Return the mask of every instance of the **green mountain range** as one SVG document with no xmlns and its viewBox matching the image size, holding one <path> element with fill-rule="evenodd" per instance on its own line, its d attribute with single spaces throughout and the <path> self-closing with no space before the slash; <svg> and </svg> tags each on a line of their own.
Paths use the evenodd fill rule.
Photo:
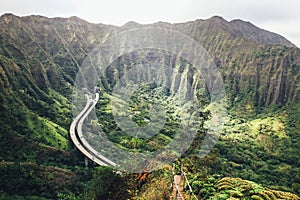
<svg viewBox="0 0 300 200">
<path fill-rule="evenodd" d="M 168 185 L 172 182 L 172 171 L 170 167 L 150 173 L 144 180 L 131 174 L 118 174 L 108 168 L 97 167 L 90 160 L 88 169 L 85 165 L 84 157 L 72 144 L 68 131 L 73 118 L 72 94 L 78 71 L 83 61 L 95 47 L 110 37 L 127 30 L 148 27 L 172 29 L 189 36 L 202 45 L 213 59 L 223 78 L 228 102 L 228 120 L 215 147 L 209 155 L 201 159 L 191 155 L 184 156 L 173 165 L 180 165 L 186 171 L 195 195 L 200 199 L 297 199 L 300 193 L 300 49 L 280 35 L 261 29 L 248 22 L 240 20 L 227 21 L 220 17 L 175 24 L 160 22 L 148 26 L 130 22 L 121 27 L 90 23 L 76 17 L 64 18 L 48 18 L 41 16 L 18 17 L 12 14 L 5 14 L 0 17 L 0 178 L 0 199 L 166 199 L 172 192 Z M 105 122 L 111 123 L 105 102 L 115 81 L 119 75 L 127 71 L 126 65 L 135 58 L 124 56 L 112 65 L 113 75 L 108 71 L 105 75 L 106 80 L 101 85 L 105 92 L 97 111 L 108 114 Z M 160 139 L 156 138 L 140 149 L 160 148 Z M 130 149 L 130 142 L 118 138 L 113 142 Z M 226 187 L 220 185 L 225 179 Z M 188 66 L 181 63 L 184 69 Z M 112 129 L 108 124 L 107 129 Z"/>
</svg>

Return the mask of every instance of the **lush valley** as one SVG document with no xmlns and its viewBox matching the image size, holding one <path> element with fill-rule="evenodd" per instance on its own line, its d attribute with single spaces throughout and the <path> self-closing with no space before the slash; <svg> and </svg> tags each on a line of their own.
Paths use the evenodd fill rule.
<svg viewBox="0 0 300 200">
<path fill-rule="evenodd" d="M 300 191 L 300 55 L 300 50 L 281 36 L 260 29 L 247 22 L 236 20 L 228 22 L 219 17 L 178 24 L 158 23 L 151 25 L 141 25 L 131 22 L 121 27 L 89 23 L 76 17 L 66 18 L 47 18 L 39 16 L 18 17 L 11 14 L 6 14 L 0 17 L 0 133 L 0 199 L 167 199 L 173 195 L 172 182 L 173 172 L 179 174 L 186 173 L 194 194 L 200 199 L 299 199 Z M 209 112 L 199 111 L 202 117 L 197 136 L 188 150 L 181 158 L 162 169 L 144 174 L 134 174 L 118 173 L 109 168 L 97 166 L 90 161 L 89 166 L 85 168 L 85 157 L 73 146 L 68 132 L 73 116 L 72 94 L 76 76 L 81 64 L 91 50 L 111 36 L 122 31 L 145 26 L 171 28 L 190 36 L 201 44 L 213 58 L 223 77 L 228 103 L 228 119 L 217 143 L 212 151 L 205 157 L 200 159 L 195 155 L 205 134 L 204 121 L 209 120 Z M 112 95 L 111 91 L 116 79 L 128 69 L 129 63 L 133 61 L 134 52 L 117 60 L 106 73 L 101 87 L 104 91 L 96 107 L 99 126 L 105 129 L 109 139 L 122 148 L 129 151 L 155 151 L 168 143 L 173 137 L 178 124 L 176 116 L 175 100 L 168 96 L 168 91 L 156 89 L 156 93 L 149 95 L 149 85 L 143 88 L 131 98 L 130 111 L 134 113 L 132 120 L 141 127 L 149 122 L 149 110 L 153 101 L 161 102 L 168 110 L 167 122 L 159 134 L 150 139 L 142 139 L 124 134 L 117 128 L 112 116 L 113 108 L 110 104 L 112 98 L 122 106 L 122 102 Z M 187 63 L 176 60 L 172 67 L 178 67 L 183 70 L 189 67 Z M 172 63 L 171 57 L 156 56 L 166 63 Z M 187 199 L 192 196 L 187 185 L 184 190 Z M 197 99 L 208 106 L 205 97 Z"/>
</svg>

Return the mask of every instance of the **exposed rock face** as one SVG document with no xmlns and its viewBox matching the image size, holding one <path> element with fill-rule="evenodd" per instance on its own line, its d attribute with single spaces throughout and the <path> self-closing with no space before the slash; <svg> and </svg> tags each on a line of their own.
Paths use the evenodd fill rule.
<svg viewBox="0 0 300 200">
<path fill-rule="evenodd" d="M 250 23 L 239 20 L 228 22 L 220 17 L 216 17 L 206 20 L 198 20 L 186 23 L 174 24 L 159 22 L 152 25 L 142 25 L 134 22 L 130 22 L 122 27 L 89 23 L 76 17 L 67 18 L 48 18 L 40 16 L 17 17 L 11 14 L 6 14 L 0 17 L 0 73 L 1 79 L 0 83 L 1 93 L 3 101 L 9 97 L 18 100 L 31 111 L 33 103 L 44 109 L 46 116 L 48 107 L 54 101 L 48 96 L 50 88 L 65 96 L 70 95 L 72 86 L 78 70 L 83 60 L 93 48 L 112 35 L 120 31 L 147 26 L 151 26 L 175 29 L 193 38 L 201 44 L 214 59 L 222 74 L 224 79 L 228 96 L 233 104 L 250 104 L 254 106 L 265 106 L 273 103 L 282 105 L 289 101 L 296 101 L 300 99 L 299 76 L 299 70 L 300 50 L 282 36 L 258 28 Z M 183 77 L 176 77 L 184 82 L 178 82 L 183 88 L 188 81 Z M 189 80 L 191 85 L 198 84 L 196 79 Z M 166 60 L 167 64 L 173 60 Z M 116 70 L 124 71 L 125 68 Z"/>
<path fill-rule="evenodd" d="M 300 51 L 291 43 L 281 36 L 258 28 L 250 23 L 239 20 L 235 20 L 228 22 L 218 16 L 207 20 L 198 20 L 187 23 L 174 25 L 177 29 L 191 36 L 201 44 L 214 58 L 216 63 L 220 68 L 223 73 L 225 82 L 227 87 L 227 92 L 234 104 L 240 101 L 251 103 L 256 106 L 262 106 L 269 105 L 273 103 L 282 105 L 289 101 L 295 101 L 299 100 L 299 87 L 295 83 L 299 82 L 299 65 L 298 61 L 300 56 Z"/>
</svg>

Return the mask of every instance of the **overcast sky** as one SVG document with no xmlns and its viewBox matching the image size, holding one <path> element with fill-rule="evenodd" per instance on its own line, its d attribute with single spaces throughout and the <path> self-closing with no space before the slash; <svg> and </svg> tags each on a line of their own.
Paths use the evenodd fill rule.
<svg viewBox="0 0 300 200">
<path fill-rule="evenodd" d="M 77 16 L 90 22 L 118 25 L 122 25 L 129 21 L 135 21 L 139 23 L 151 23 L 159 21 L 173 22 L 184 22 L 199 19 L 206 19 L 216 15 L 221 16 L 229 21 L 233 19 L 241 19 L 251 22 L 261 28 L 278 33 L 300 47 L 300 0 L 104 0 L 13 0 L 0 0 L 0 14 L 8 13 L 13 13 L 20 16 L 35 14 L 51 17 L 62 17 Z"/>
</svg>

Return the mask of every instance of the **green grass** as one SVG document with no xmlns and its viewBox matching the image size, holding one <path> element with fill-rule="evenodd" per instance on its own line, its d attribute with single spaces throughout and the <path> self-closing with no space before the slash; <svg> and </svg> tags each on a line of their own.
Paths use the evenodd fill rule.
<svg viewBox="0 0 300 200">
<path fill-rule="evenodd" d="M 269 117 L 256 119 L 249 122 L 249 130 L 250 134 L 252 134 L 256 135 L 264 132 L 274 136 L 279 136 L 277 137 L 282 138 L 287 137 L 285 130 L 285 126 L 283 122 L 284 118 L 281 116 Z"/>
<path fill-rule="evenodd" d="M 228 137 L 234 137 L 235 139 L 244 138 L 256 138 L 260 135 L 272 136 L 273 137 L 275 136 L 281 138 L 286 138 L 287 136 L 286 131 L 286 127 L 285 123 L 287 120 L 285 115 L 281 113 L 282 114 L 274 114 L 271 116 L 260 116 L 256 118 L 246 119 L 240 118 L 236 119 L 231 116 L 230 118 L 229 116 L 229 121 L 225 124 L 224 129 L 225 135 Z"/>
<path fill-rule="evenodd" d="M 42 117 L 38 116 L 34 119 L 28 119 L 27 121 L 29 129 L 31 129 L 34 133 L 31 137 L 35 138 L 43 144 L 62 149 L 69 149 L 69 142 L 67 138 L 68 136 L 68 131 L 62 127 L 57 124 Z"/>
</svg>

